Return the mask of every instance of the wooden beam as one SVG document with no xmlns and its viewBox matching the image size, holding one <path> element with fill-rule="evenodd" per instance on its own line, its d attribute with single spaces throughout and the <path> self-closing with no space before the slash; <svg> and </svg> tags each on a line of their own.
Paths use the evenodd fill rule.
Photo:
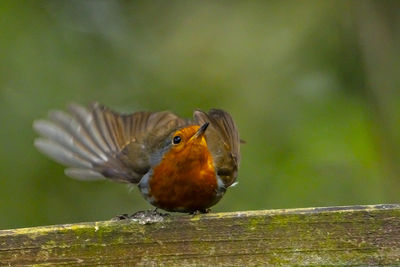
<svg viewBox="0 0 400 267">
<path fill-rule="evenodd" d="M 46 264 L 51 265 L 94 265 L 98 264 L 111 265 L 161 265 L 169 266 L 196 265 L 213 265 L 224 266 L 241 265 L 245 266 L 270 264 L 323 265 L 329 264 L 372 265 L 400 265 L 400 204 L 383 205 L 315 208 L 280 210 L 268 210 L 205 214 L 201 215 L 173 215 L 165 217 L 157 222 L 146 221 L 146 218 L 136 221 L 131 220 L 94 222 L 7 230 L 0 231 L 0 265 Z"/>
</svg>

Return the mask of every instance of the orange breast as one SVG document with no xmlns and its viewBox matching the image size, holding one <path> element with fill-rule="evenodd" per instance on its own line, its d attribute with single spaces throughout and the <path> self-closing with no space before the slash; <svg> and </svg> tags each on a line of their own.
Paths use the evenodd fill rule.
<svg viewBox="0 0 400 267">
<path fill-rule="evenodd" d="M 178 152 L 172 151 L 166 153 L 163 158 L 160 164 L 153 169 L 153 174 L 150 180 L 150 194 L 154 199 L 154 204 L 163 209 L 171 211 L 193 211 L 206 209 L 215 203 L 217 192 L 217 181 L 213 163 L 212 157 L 208 150 L 206 145 L 198 145 L 194 147 L 189 147 Z"/>
</svg>

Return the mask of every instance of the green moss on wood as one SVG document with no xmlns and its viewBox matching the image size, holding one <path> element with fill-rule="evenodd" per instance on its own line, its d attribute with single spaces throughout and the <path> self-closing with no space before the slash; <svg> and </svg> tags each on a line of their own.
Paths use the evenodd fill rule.
<svg viewBox="0 0 400 267">
<path fill-rule="evenodd" d="M 350 264 L 355 265 L 400 264 L 400 205 L 338 207 L 220 213 L 196 215 L 170 215 L 161 222 L 144 225 L 129 220 L 86 223 L 7 230 L 0 231 L 0 265 L 35 264 L 65 264 L 69 265 L 94 264 L 140 264 L 145 265 L 154 264 L 177 265 L 188 264 L 249 265 L 280 264 Z"/>
</svg>

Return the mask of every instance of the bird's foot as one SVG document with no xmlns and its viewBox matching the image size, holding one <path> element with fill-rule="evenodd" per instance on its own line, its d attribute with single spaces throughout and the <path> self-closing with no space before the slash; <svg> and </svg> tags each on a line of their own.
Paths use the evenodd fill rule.
<svg viewBox="0 0 400 267">
<path fill-rule="evenodd" d="M 206 208 L 206 209 L 197 210 L 190 213 L 191 215 L 196 216 L 194 215 L 205 214 L 211 212 L 211 209 L 210 208 Z"/>
<path fill-rule="evenodd" d="M 136 212 L 131 215 L 125 214 L 119 215 L 113 218 L 112 220 L 117 221 L 128 219 L 138 222 L 140 224 L 149 224 L 158 222 L 162 222 L 166 216 L 170 216 L 169 215 L 168 213 L 161 213 L 157 211 L 157 209 L 153 210 L 149 210 L 141 211 Z"/>
</svg>

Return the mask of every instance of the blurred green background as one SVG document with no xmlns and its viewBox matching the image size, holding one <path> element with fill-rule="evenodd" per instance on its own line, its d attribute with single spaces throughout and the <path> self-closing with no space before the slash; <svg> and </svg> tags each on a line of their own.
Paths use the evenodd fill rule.
<svg viewBox="0 0 400 267">
<path fill-rule="evenodd" d="M 68 102 L 87 104 L 96 100 L 118 111 L 169 110 L 189 118 L 195 108 L 207 109 L 217 107 L 227 109 L 236 119 L 242 138 L 248 142 L 242 146 L 242 159 L 238 186 L 230 189 L 213 211 L 228 211 L 361 204 L 391 203 L 400 201 L 400 1 L 114 1 L 0 1 L 0 229 L 108 219 L 122 213 L 129 213 L 150 207 L 136 189 L 130 191 L 125 185 L 108 182 L 81 182 L 65 177 L 63 168 L 35 150 L 32 144 L 36 135 L 31 128 L 34 119 L 45 117 L 50 109 L 64 109 Z"/>
</svg>

